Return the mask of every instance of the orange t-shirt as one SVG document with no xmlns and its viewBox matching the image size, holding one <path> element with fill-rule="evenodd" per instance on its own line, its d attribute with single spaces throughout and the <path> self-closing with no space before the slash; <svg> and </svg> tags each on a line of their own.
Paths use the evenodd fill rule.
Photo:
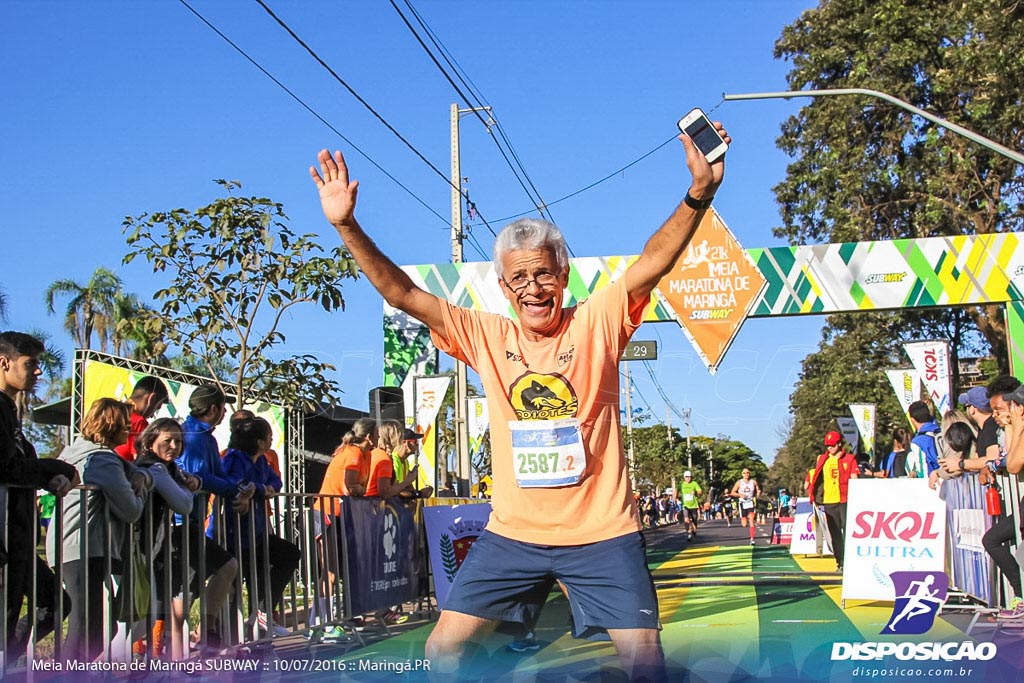
<svg viewBox="0 0 1024 683">
<path fill-rule="evenodd" d="M 494 314 L 457 307 L 442 301 L 443 333 L 432 331 L 432 338 L 438 348 L 468 363 L 480 376 L 489 407 L 493 466 L 492 511 L 487 529 L 506 538 L 545 545 L 580 545 L 609 539 L 640 530 L 640 519 L 630 486 L 619 421 L 619 384 L 618 363 L 625 345 L 642 320 L 643 304 L 628 312 L 628 294 L 622 277 L 575 307 L 564 309 L 561 325 L 554 336 L 535 342 L 525 337 L 516 321 Z M 586 468 L 578 484 L 557 488 L 519 488 L 513 461 L 509 420 L 578 418 L 587 461 Z"/>
<path fill-rule="evenodd" d="M 366 491 L 366 496 L 380 496 L 378 484 L 380 478 L 384 478 L 390 481 L 394 474 L 394 468 L 392 462 L 391 455 L 387 452 L 379 448 L 374 448 L 370 455 L 368 481 Z"/>
<path fill-rule="evenodd" d="M 349 444 L 343 444 L 337 448 L 328 467 L 319 492 L 321 495 L 344 496 L 350 495 L 345 483 L 345 470 L 353 470 L 359 472 L 359 482 L 365 486 L 369 476 L 369 459 L 359 447 Z M 332 514 L 336 516 L 340 515 L 340 503 L 335 499 L 331 499 Z M 316 500 L 315 508 L 321 509 L 320 500 Z"/>
</svg>

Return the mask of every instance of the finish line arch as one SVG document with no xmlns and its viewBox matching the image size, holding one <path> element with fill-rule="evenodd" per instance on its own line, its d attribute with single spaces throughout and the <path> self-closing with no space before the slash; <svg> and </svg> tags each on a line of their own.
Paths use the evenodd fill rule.
<svg viewBox="0 0 1024 683">
<path fill-rule="evenodd" d="M 1020 233 L 994 233 L 990 234 L 879 241 L 837 243 L 808 246 L 757 248 L 745 250 L 768 284 L 751 307 L 750 318 L 985 304 L 1005 304 L 1010 372 L 1024 367 L 1024 242 Z M 492 262 L 469 262 L 402 266 L 418 286 L 457 305 L 513 317 L 511 309 L 501 290 Z M 384 304 L 385 357 L 385 386 L 407 386 L 411 378 L 437 372 L 437 352 L 430 339 L 429 331 L 420 321 Z M 572 258 L 565 305 L 571 307 L 621 276 L 638 255 Z M 643 322 L 669 322 L 677 319 L 659 291 L 654 291 Z"/>
</svg>

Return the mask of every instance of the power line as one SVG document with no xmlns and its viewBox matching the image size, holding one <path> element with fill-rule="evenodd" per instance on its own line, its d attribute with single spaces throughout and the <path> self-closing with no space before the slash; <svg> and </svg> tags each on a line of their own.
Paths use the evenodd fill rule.
<svg viewBox="0 0 1024 683">
<path fill-rule="evenodd" d="M 379 113 L 362 97 L 322 58 L 286 23 L 279 17 L 261 0 L 255 0 L 276 23 L 282 28 L 318 63 L 341 85 L 394 135 L 422 161 L 449 185 L 465 196 L 461 187 L 456 186 L 451 180 L 431 162 L 407 139 Z M 480 218 L 494 236 L 496 234 L 488 221 L 480 214 Z"/>
<path fill-rule="evenodd" d="M 655 414 L 653 408 L 648 400 L 643 395 L 635 381 L 630 376 L 629 381 L 629 385 L 646 407 L 652 416 Z M 620 369 L 619 372 L 620 376 L 625 377 L 626 373 Z"/>
<path fill-rule="evenodd" d="M 648 364 L 644 365 L 659 395 L 665 403 L 666 405 L 676 416 L 685 421 L 686 417 L 677 409 L 668 397 L 667 394 L 654 373 Z"/>
<path fill-rule="evenodd" d="M 668 139 L 640 157 L 619 169 L 588 185 L 556 200 L 546 206 L 554 205 L 580 194 L 612 178 L 650 156 L 673 141 L 677 139 L 678 135 L 674 135 Z M 494 222 L 502 222 L 523 216 L 533 212 L 531 210 L 500 218 Z"/>
<path fill-rule="evenodd" d="M 438 213 L 423 200 L 371 157 L 286 86 L 201 14 L 184 0 L 178 1 L 274 83 L 359 154 L 399 187 L 446 224 L 450 226 L 450 221 Z"/>
<path fill-rule="evenodd" d="M 441 64 L 433 52 L 413 26 L 394 0 L 389 0 L 392 6 L 428 56 L 463 101 L 474 110 L 472 111 L 484 125 L 509 168 L 539 213 L 544 217 L 545 205 L 541 196 L 503 132 L 498 125 L 492 111 L 492 116 L 511 154 L 516 160 L 515 166 L 507 153 L 493 133 L 491 124 L 483 119 L 481 114 L 474 105 L 474 98 L 476 104 L 483 106 L 485 102 L 474 92 L 472 98 L 467 96 L 454 80 L 447 69 Z M 448 58 L 446 50 L 409 0 L 403 0 L 405 4 L 435 47 L 469 91 L 473 91 L 459 73 L 459 69 Z M 552 219 L 549 212 L 548 219 Z"/>
</svg>

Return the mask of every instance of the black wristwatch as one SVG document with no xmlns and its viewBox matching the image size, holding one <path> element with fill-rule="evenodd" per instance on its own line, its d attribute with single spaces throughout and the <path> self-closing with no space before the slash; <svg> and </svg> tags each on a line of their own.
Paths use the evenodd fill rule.
<svg viewBox="0 0 1024 683">
<path fill-rule="evenodd" d="M 686 192 L 683 202 L 688 206 L 697 211 L 705 210 L 711 207 L 713 199 L 713 197 L 702 200 L 696 199 L 690 195 L 688 191 Z"/>
</svg>

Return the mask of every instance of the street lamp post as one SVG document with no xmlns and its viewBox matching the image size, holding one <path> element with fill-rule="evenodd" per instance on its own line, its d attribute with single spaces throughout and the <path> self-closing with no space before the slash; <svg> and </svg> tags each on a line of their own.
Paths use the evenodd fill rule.
<svg viewBox="0 0 1024 683">
<path fill-rule="evenodd" d="M 833 89 L 737 94 L 722 94 L 725 101 L 780 98 L 837 96 L 846 95 L 864 95 L 885 100 L 977 143 L 1020 164 L 1024 164 L 1024 154 L 1019 153 L 961 126 L 948 121 L 888 94 L 868 89 L 850 88 L 852 89 Z"/>
</svg>

